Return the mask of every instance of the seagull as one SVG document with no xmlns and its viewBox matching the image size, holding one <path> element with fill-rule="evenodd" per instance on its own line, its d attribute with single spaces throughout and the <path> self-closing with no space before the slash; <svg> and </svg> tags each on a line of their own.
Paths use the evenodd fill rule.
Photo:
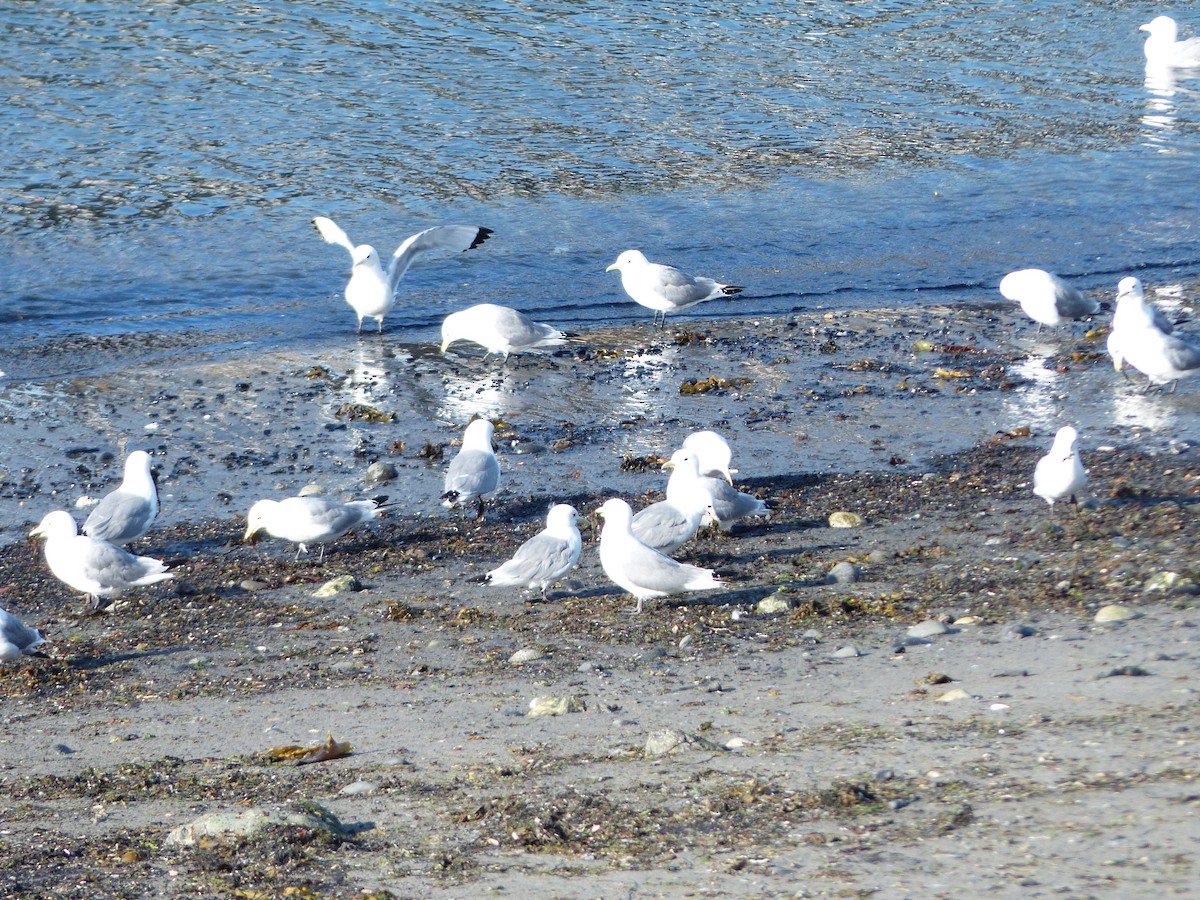
<svg viewBox="0 0 1200 900">
<path fill-rule="evenodd" d="M 519 311 L 499 305 L 484 303 L 450 314 L 443 320 L 441 350 L 443 355 L 452 343 L 463 340 L 475 343 L 485 348 L 485 358 L 490 353 L 503 354 L 506 362 L 510 353 L 536 349 L 560 346 L 566 343 L 566 334 L 550 325 L 534 322 Z"/>
<path fill-rule="evenodd" d="M 383 319 L 393 307 L 397 285 L 417 255 L 425 251 L 439 249 L 462 251 L 473 249 L 488 239 L 493 230 L 484 227 L 452 225 L 432 227 L 410 236 L 396 250 L 385 274 L 376 249 L 370 245 L 354 245 L 345 232 L 329 218 L 318 216 L 311 221 L 326 242 L 345 248 L 352 256 L 351 275 L 344 292 L 345 300 L 356 312 L 358 319 L 358 333 L 362 331 L 363 318 L 376 318 L 381 333 Z"/>
<path fill-rule="evenodd" d="M 45 557 L 52 574 L 72 588 L 89 596 L 92 609 L 98 611 L 106 607 L 110 598 L 115 598 L 130 587 L 148 586 L 173 577 L 163 562 L 147 557 L 136 556 L 112 544 L 78 533 L 76 525 L 69 513 L 60 510 L 48 513 L 29 535 L 46 537 Z"/>
<path fill-rule="evenodd" d="M 715 521 L 722 531 L 729 531 L 734 523 L 741 519 L 753 516 L 764 516 L 769 514 L 769 508 L 764 501 L 750 494 L 738 491 L 723 479 L 705 475 L 699 475 L 700 483 L 709 494 L 710 506 L 705 518 L 706 523 Z"/>
<path fill-rule="evenodd" d="M 635 612 L 641 612 L 644 600 L 671 596 L 687 592 L 720 588 L 722 584 L 712 571 L 676 561 L 641 542 L 631 531 L 633 514 L 629 504 L 617 497 L 606 501 L 597 511 L 604 520 L 600 538 L 599 554 L 602 567 L 610 580 L 633 595 L 637 602 Z"/>
<path fill-rule="evenodd" d="M 324 544 L 337 539 L 359 525 L 368 523 L 380 515 L 381 508 L 386 501 L 384 497 L 343 502 L 316 496 L 295 496 L 279 501 L 268 499 L 259 500 L 252 505 L 247 516 L 247 527 L 243 540 L 250 541 L 262 530 L 273 537 L 299 545 L 294 561 L 298 561 L 300 555 L 308 552 L 308 544 L 321 544 L 320 560 L 323 560 Z"/>
<path fill-rule="evenodd" d="M 34 655 L 40 645 L 47 642 L 43 634 L 38 630 L 27 626 L 15 616 L 0 608 L 0 661 L 10 662 L 18 660 L 24 655 Z"/>
<path fill-rule="evenodd" d="M 131 452 L 125 461 L 124 476 L 121 486 L 108 494 L 95 506 L 85 521 L 82 530 L 88 536 L 120 545 L 131 543 L 144 535 L 157 515 L 159 508 L 156 486 L 151 471 L 151 461 L 147 452 L 139 450 Z"/>
<path fill-rule="evenodd" d="M 449 466 L 444 481 L 444 492 L 440 499 L 448 509 L 458 505 L 465 505 L 473 500 L 478 501 L 478 518 L 483 519 L 484 507 L 484 496 L 496 490 L 499 482 L 499 465 L 493 449 L 494 425 L 486 419 L 477 419 L 468 424 L 463 436 L 461 448 Z"/>
<path fill-rule="evenodd" d="M 699 473 L 695 456 L 684 449 L 675 452 L 662 467 L 671 471 L 666 491 L 666 500 L 648 506 L 637 513 L 632 520 L 632 532 L 637 539 L 653 549 L 668 555 L 690 540 L 700 528 L 710 504 L 709 495 L 698 485 Z"/>
<path fill-rule="evenodd" d="M 1165 333 L 1153 325 L 1145 325 L 1124 331 L 1114 331 L 1107 345 L 1111 355 L 1115 349 L 1114 366 L 1117 359 L 1144 374 L 1149 380 L 1147 390 L 1156 385 L 1172 383 L 1171 393 L 1174 393 L 1178 379 L 1200 372 L 1200 346 L 1180 336 L 1178 332 Z"/>
<path fill-rule="evenodd" d="M 711 430 L 693 432 L 682 443 L 681 448 L 689 450 L 698 457 L 700 473 L 715 477 L 720 476 L 732 485 L 732 472 L 738 471 L 730 468 L 732 452 L 730 446 L 722 436 Z"/>
<path fill-rule="evenodd" d="M 1144 43 L 1144 51 L 1147 67 L 1200 67 L 1200 38 L 1193 37 L 1183 41 L 1177 41 L 1177 23 L 1172 17 L 1161 15 L 1140 26 L 1139 30 L 1148 32 L 1148 36 Z"/>
<path fill-rule="evenodd" d="M 1172 334 L 1175 326 L 1158 307 L 1146 301 L 1142 284 L 1138 278 L 1130 276 L 1122 279 L 1118 284 L 1118 291 L 1112 323 L 1106 344 L 1115 369 L 1128 378 L 1124 368 L 1124 357 L 1121 346 L 1130 333 L 1144 327 L 1154 327 L 1164 334 Z"/>
<path fill-rule="evenodd" d="M 496 587 L 515 587 L 540 589 L 543 601 L 547 600 L 547 588 L 562 579 L 576 567 L 581 553 L 582 539 L 576 523 L 577 511 L 572 505 L 556 504 L 548 512 L 545 528 L 520 546 L 512 558 L 487 574 L 483 582 Z"/>
<path fill-rule="evenodd" d="M 1049 452 L 1038 461 L 1033 475 L 1033 492 L 1044 499 L 1053 507 L 1054 502 L 1065 497 L 1078 509 L 1077 494 L 1087 485 L 1087 477 L 1076 448 L 1078 435 L 1075 428 L 1068 425 L 1059 429 Z"/>
<path fill-rule="evenodd" d="M 634 302 L 655 311 L 653 324 L 657 325 L 660 313 L 664 329 L 667 313 L 685 309 L 701 302 L 725 296 L 732 296 L 744 290 L 741 286 L 724 284 L 707 277 L 690 275 L 670 266 L 649 262 L 640 250 L 625 250 L 606 271 L 620 271 L 622 287 Z"/>
<path fill-rule="evenodd" d="M 1056 326 L 1067 320 L 1080 318 L 1096 313 L 1100 307 L 1098 301 L 1083 294 L 1061 278 L 1040 269 L 1030 268 L 1008 273 L 1001 281 L 999 287 L 1000 293 L 1008 299 L 1018 302 L 1025 313 L 1038 324 L 1038 331 L 1044 325 Z"/>
</svg>

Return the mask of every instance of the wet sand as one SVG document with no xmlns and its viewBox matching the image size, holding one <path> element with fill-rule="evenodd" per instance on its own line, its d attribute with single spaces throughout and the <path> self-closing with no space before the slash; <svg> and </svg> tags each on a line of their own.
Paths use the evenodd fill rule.
<svg viewBox="0 0 1200 900">
<path fill-rule="evenodd" d="M 4 667 L 0 892 L 25 896 L 483 896 L 842 896 L 859 893 L 922 897 L 1191 895 L 1197 886 L 1195 696 L 1197 645 L 1194 431 L 1198 391 L 1142 395 L 1113 372 L 1084 325 L 1047 335 L 1000 307 L 796 316 L 758 322 L 691 320 L 657 334 L 644 327 L 595 332 L 567 352 L 501 364 L 378 339 L 246 359 L 182 345 L 118 368 L 83 352 L 3 389 L 10 453 L 1 491 L 6 527 L 0 562 L 3 605 L 48 634 L 48 656 Z M 588 512 L 613 493 L 641 504 L 659 496 L 664 477 L 640 458 L 663 456 L 692 429 L 714 425 L 732 437 L 740 487 L 769 500 L 771 518 L 699 538 L 677 555 L 722 573 L 725 590 L 647 606 L 642 615 L 602 576 L 589 529 L 581 568 L 544 603 L 474 581 L 537 529 L 549 501 L 569 501 Z M 136 549 L 171 561 L 176 582 L 132 593 L 105 615 L 88 617 L 23 536 L 44 512 L 105 491 L 117 480 L 122 446 L 155 449 L 164 509 L 159 525 Z M 394 508 L 384 520 L 294 564 L 288 546 L 239 542 L 250 499 L 293 492 L 311 481 L 334 493 L 391 495 Z M 448 515 L 436 505 L 444 465 L 421 451 L 451 444 L 473 413 L 499 419 L 505 485 L 482 524 Z M 294 827 L 251 839 L 172 847 L 165 835 L 203 812 L 319 802 L 347 827 L 334 836 Z M 1032 468 L 1063 414 L 1079 426 L 1093 490 L 1082 510 L 1050 509 L 1028 490 Z M 264 758 L 270 746 L 319 743 L 329 734 L 353 745 L 350 757 L 299 767 Z M 577 713 L 528 717 L 536 697 L 573 698 Z M 314 589 L 336 575 L 354 574 L 363 589 L 315 599 Z M 930 618 L 950 623 L 948 634 L 912 640 L 907 628 Z M 367 486 L 366 467 L 380 459 L 396 466 L 396 480 Z M 1106 604 L 1126 606 L 1139 617 L 1111 625 L 1092 620 Z M 828 584 L 829 569 L 849 560 L 861 571 L 850 583 Z M 828 514 L 845 510 L 864 518 L 859 528 L 829 528 Z M 646 745 L 655 736 L 680 745 L 661 755 Z M 760 612 L 766 597 L 787 601 L 784 612 Z M 370 407 L 388 421 L 350 417 Z"/>
</svg>

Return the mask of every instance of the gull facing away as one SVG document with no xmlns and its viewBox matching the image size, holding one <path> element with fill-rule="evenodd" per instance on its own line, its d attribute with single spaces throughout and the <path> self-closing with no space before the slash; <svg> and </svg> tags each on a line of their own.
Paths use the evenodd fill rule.
<svg viewBox="0 0 1200 900">
<path fill-rule="evenodd" d="M 686 449 L 679 449 L 662 467 L 671 471 L 666 490 L 666 499 L 640 510 L 633 518 L 631 528 L 635 537 L 648 546 L 664 554 L 670 554 L 691 539 L 699 529 L 711 504 L 707 492 L 700 488 L 698 463 L 695 455 Z"/>
<path fill-rule="evenodd" d="M 539 589 L 545 602 L 548 587 L 562 579 L 576 567 L 581 553 L 582 539 L 576 523 L 577 511 L 572 505 L 558 503 L 549 510 L 543 530 L 523 543 L 512 558 L 487 574 L 483 583 L 496 587 L 513 587 Z"/>
<path fill-rule="evenodd" d="M 1068 425 L 1059 429 L 1048 453 L 1039 460 L 1035 468 L 1033 479 L 1033 492 L 1047 501 L 1053 507 L 1054 501 L 1066 498 L 1078 510 L 1077 494 L 1087 485 L 1087 477 L 1076 448 L 1078 436 L 1076 429 Z"/>
<path fill-rule="evenodd" d="M 441 353 L 445 353 L 450 345 L 457 341 L 469 341 L 485 348 L 485 357 L 491 353 L 502 354 L 506 363 L 510 353 L 560 346 L 567 342 L 566 334 L 550 325 L 535 322 L 517 310 L 485 302 L 448 315 L 443 321 L 441 331 Z"/>
<path fill-rule="evenodd" d="M 104 609 L 110 601 L 131 587 L 147 586 L 172 578 L 164 563 L 153 558 L 136 556 L 112 544 L 78 533 L 75 522 L 69 513 L 60 510 L 48 513 L 29 535 L 46 537 L 45 557 L 52 574 L 70 587 L 88 596 L 92 609 L 98 611 Z"/>
<path fill-rule="evenodd" d="M 47 642 L 43 634 L 38 630 L 27 626 L 15 616 L 0 608 L 0 661 L 9 662 L 20 659 L 24 655 L 33 655 L 39 646 Z"/>
<path fill-rule="evenodd" d="M 1056 326 L 1067 320 L 1078 319 L 1096 313 L 1100 308 L 1098 301 L 1083 294 L 1060 277 L 1040 269 L 1030 268 L 1008 273 L 1001 281 L 999 287 L 1000 293 L 1008 299 L 1019 303 L 1023 311 L 1038 324 L 1038 331 L 1045 325 Z"/>
<path fill-rule="evenodd" d="M 606 271 L 620 271 L 622 287 L 629 297 L 639 304 L 655 311 L 653 324 L 658 325 L 660 313 L 664 329 L 667 314 L 679 311 L 708 300 L 740 293 L 744 287 L 721 283 L 707 277 L 690 275 L 670 266 L 649 262 L 640 250 L 625 250 Z"/>
<path fill-rule="evenodd" d="M 344 292 L 345 300 L 356 312 L 358 319 L 358 333 L 362 331 L 363 318 L 376 318 L 381 333 L 383 319 L 393 307 L 397 285 L 417 255 L 430 250 L 467 251 L 480 245 L 492 234 L 492 230 L 484 227 L 453 225 L 431 227 L 406 238 L 393 255 L 387 271 L 383 270 L 378 253 L 372 245 L 354 245 L 345 232 L 330 219 L 318 216 L 311 221 L 326 242 L 343 247 L 350 253 L 352 260 L 351 275 Z"/>
<path fill-rule="evenodd" d="M 262 530 L 270 536 L 299 545 L 294 560 L 307 551 L 310 544 L 321 544 L 319 560 L 323 560 L 324 544 L 337 539 L 359 525 L 368 523 L 377 517 L 386 498 L 367 499 L 343 502 L 317 496 L 297 496 L 278 501 L 267 499 L 259 500 L 252 505 L 247 516 L 247 527 L 243 540 L 250 541 Z"/>
<path fill-rule="evenodd" d="M 1182 67 L 1180 68 L 1200 67 L 1200 38 L 1194 37 L 1181 41 L 1177 40 L 1178 29 L 1176 21 L 1169 16 L 1161 15 L 1140 26 L 1139 30 L 1149 32 L 1143 46 L 1147 68 Z"/>
<path fill-rule="evenodd" d="M 460 450 L 451 462 L 444 479 L 444 493 L 440 496 L 444 506 L 450 508 L 476 501 L 478 506 L 478 518 L 482 519 L 484 512 L 484 496 L 496 490 L 499 482 L 499 465 L 493 449 L 494 426 L 488 419 L 477 419 L 469 423 L 464 433 Z"/>
<path fill-rule="evenodd" d="M 704 430 L 691 433 L 680 446 L 697 456 L 700 473 L 714 477 L 722 477 L 732 486 L 732 473 L 738 470 L 730 468 L 732 452 L 728 442 L 719 434 L 710 430 Z"/>
<path fill-rule="evenodd" d="M 613 498 L 606 501 L 597 511 L 604 520 L 600 538 L 599 554 L 602 567 L 609 579 L 635 597 L 637 603 L 635 612 L 641 612 L 644 600 L 672 596 L 688 592 L 719 588 L 723 586 L 712 571 L 673 560 L 641 542 L 632 532 L 632 509 L 624 500 Z"/>
<path fill-rule="evenodd" d="M 157 491 L 151 470 L 151 459 L 145 451 L 138 450 L 130 453 L 125 462 L 123 481 L 120 487 L 106 495 L 92 510 L 85 521 L 82 530 L 88 536 L 120 545 L 127 544 L 143 536 L 148 530 L 159 510 Z"/>
</svg>

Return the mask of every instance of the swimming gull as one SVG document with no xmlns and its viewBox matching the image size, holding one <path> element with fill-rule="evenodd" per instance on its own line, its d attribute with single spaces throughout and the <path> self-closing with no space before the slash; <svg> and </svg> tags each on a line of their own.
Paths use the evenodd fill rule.
<svg viewBox="0 0 1200 900">
<path fill-rule="evenodd" d="M 321 544 L 319 560 L 323 560 L 324 544 L 337 539 L 359 525 L 368 523 L 380 515 L 381 508 L 386 499 L 382 497 L 344 502 L 318 496 L 295 496 L 279 501 L 268 499 L 259 500 L 252 505 L 247 516 L 247 526 L 243 541 L 251 541 L 261 530 L 280 540 L 298 544 L 295 560 L 308 551 L 308 544 Z"/>
<path fill-rule="evenodd" d="M 1060 277 L 1040 269 L 1030 268 L 1009 272 L 1000 282 L 999 289 L 1002 295 L 1011 300 L 1018 302 L 1025 313 L 1038 324 L 1038 331 L 1044 325 L 1056 326 L 1067 320 L 1080 318 L 1096 313 L 1100 307 L 1098 301 L 1083 294 Z"/>
<path fill-rule="evenodd" d="M 732 486 L 732 473 L 738 470 L 730 468 L 732 452 L 728 443 L 720 434 L 710 430 L 701 430 L 688 435 L 680 447 L 697 455 L 700 472 L 714 477 L 721 476 Z"/>
<path fill-rule="evenodd" d="M 40 645 L 46 643 L 44 635 L 38 630 L 28 626 L 6 610 L 0 609 L 0 661 L 16 661 L 24 655 L 33 655 Z"/>
<path fill-rule="evenodd" d="M 540 590 L 543 600 L 547 600 L 547 588 L 569 574 L 577 565 L 582 550 L 582 539 L 576 523 L 577 511 L 572 505 L 556 504 L 548 512 L 544 529 L 521 545 L 511 559 L 487 574 L 484 583 L 497 587 L 531 588 Z"/>
<path fill-rule="evenodd" d="M 46 538 L 45 557 L 51 572 L 68 586 L 88 596 L 93 609 L 100 610 L 108 605 L 108 601 L 132 587 L 148 586 L 173 577 L 162 562 L 153 558 L 136 556 L 110 543 L 78 533 L 74 519 L 66 511 L 49 512 L 30 534 Z"/>
<path fill-rule="evenodd" d="M 484 512 L 484 496 L 496 490 L 499 482 L 499 465 L 493 449 L 494 425 L 486 419 L 476 419 L 467 425 L 460 450 L 451 462 L 444 479 L 444 491 L 440 499 L 447 508 L 467 504 L 474 500 L 478 505 L 478 517 L 482 520 Z"/>
<path fill-rule="evenodd" d="M 702 302 L 724 296 L 731 296 L 743 291 L 743 287 L 721 283 L 707 277 L 690 275 L 670 266 L 649 262 L 640 250 L 625 250 L 606 271 L 620 271 L 622 287 L 634 302 L 655 311 L 654 324 L 658 325 L 658 318 L 661 313 L 663 328 L 668 313 L 682 310 Z"/>
<path fill-rule="evenodd" d="M 148 530 L 159 510 L 157 491 L 151 470 L 151 460 L 147 452 L 139 450 L 130 453 L 125 462 L 123 481 L 119 488 L 106 495 L 92 510 L 81 529 L 88 536 L 120 545 L 129 543 L 143 536 Z"/>
<path fill-rule="evenodd" d="M 1200 67 L 1200 38 L 1194 37 L 1181 41 L 1177 40 L 1178 27 L 1176 21 L 1169 16 L 1161 15 L 1140 26 L 1139 30 L 1149 32 L 1143 48 L 1147 67 Z"/>
<path fill-rule="evenodd" d="M 688 592 L 721 588 L 722 584 L 712 571 L 676 561 L 641 542 L 632 532 L 632 509 L 624 500 L 613 498 L 606 501 L 597 511 L 604 521 L 600 539 L 599 555 L 603 570 L 612 581 L 635 597 L 637 603 L 635 612 L 641 612 L 644 600 L 676 595 Z"/>
<path fill-rule="evenodd" d="M 385 273 L 376 250 L 372 245 L 354 245 L 345 232 L 329 218 L 318 216 L 311 221 L 326 242 L 343 247 L 350 253 L 352 260 L 351 275 L 344 292 L 345 300 L 356 312 L 360 334 L 364 317 L 378 319 L 378 329 L 381 333 L 383 319 L 393 307 L 397 285 L 417 255 L 426 251 L 438 249 L 461 251 L 473 249 L 488 239 L 493 230 L 484 227 L 455 225 L 431 227 L 406 238 L 393 255 Z"/>
<path fill-rule="evenodd" d="M 1087 477 L 1076 448 L 1078 435 L 1075 428 L 1068 425 L 1059 429 L 1048 453 L 1039 460 L 1035 468 L 1033 480 L 1033 492 L 1044 499 L 1053 507 L 1054 502 L 1065 497 L 1078 509 L 1076 495 L 1087 485 Z"/>
<path fill-rule="evenodd" d="M 550 325 L 535 322 L 517 310 L 485 302 L 448 315 L 443 321 L 441 331 L 441 352 L 445 353 L 450 345 L 457 341 L 469 341 L 486 348 L 485 357 L 490 353 L 503 354 L 506 362 L 510 353 L 560 346 L 566 343 L 566 334 Z"/>
</svg>

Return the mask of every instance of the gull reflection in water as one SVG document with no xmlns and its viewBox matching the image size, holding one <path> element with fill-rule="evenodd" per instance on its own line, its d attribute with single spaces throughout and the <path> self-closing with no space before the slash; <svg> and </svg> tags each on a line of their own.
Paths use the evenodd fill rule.
<svg viewBox="0 0 1200 900">
<path fill-rule="evenodd" d="M 1006 395 L 1004 408 L 1009 420 L 1028 425 L 1039 430 L 1045 429 L 1054 430 L 1059 426 L 1059 414 L 1062 408 L 1062 393 L 1064 386 L 1061 375 L 1052 368 L 1047 367 L 1049 355 L 1043 356 L 1038 353 L 1049 348 L 1039 347 L 1029 357 L 1012 367 L 1012 374 L 1024 383 L 1021 388 Z"/>
<path fill-rule="evenodd" d="M 1175 395 L 1164 394 L 1161 389 L 1143 393 L 1145 379 L 1135 373 L 1128 382 L 1118 376 L 1113 387 L 1112 423 L 1122 428 L 1135 427 L 1152 430 L 1158 430 L 1174 426 L 1178 413 L 1178 402 Z"/>
<path fill-rule="evenodd" d="M 1177 117 L 1175 100 L 1177 91 L 1175 70 L 1169 66 L 1156 66 L 1146 65 L 1144 86 L 1147 92 L 1146 111 L 1141 118 L 1143 128 L 1144 144 L 1163 153 L 1174 152 L 1169 142 L 1173 134 Z"/>
</svg>

